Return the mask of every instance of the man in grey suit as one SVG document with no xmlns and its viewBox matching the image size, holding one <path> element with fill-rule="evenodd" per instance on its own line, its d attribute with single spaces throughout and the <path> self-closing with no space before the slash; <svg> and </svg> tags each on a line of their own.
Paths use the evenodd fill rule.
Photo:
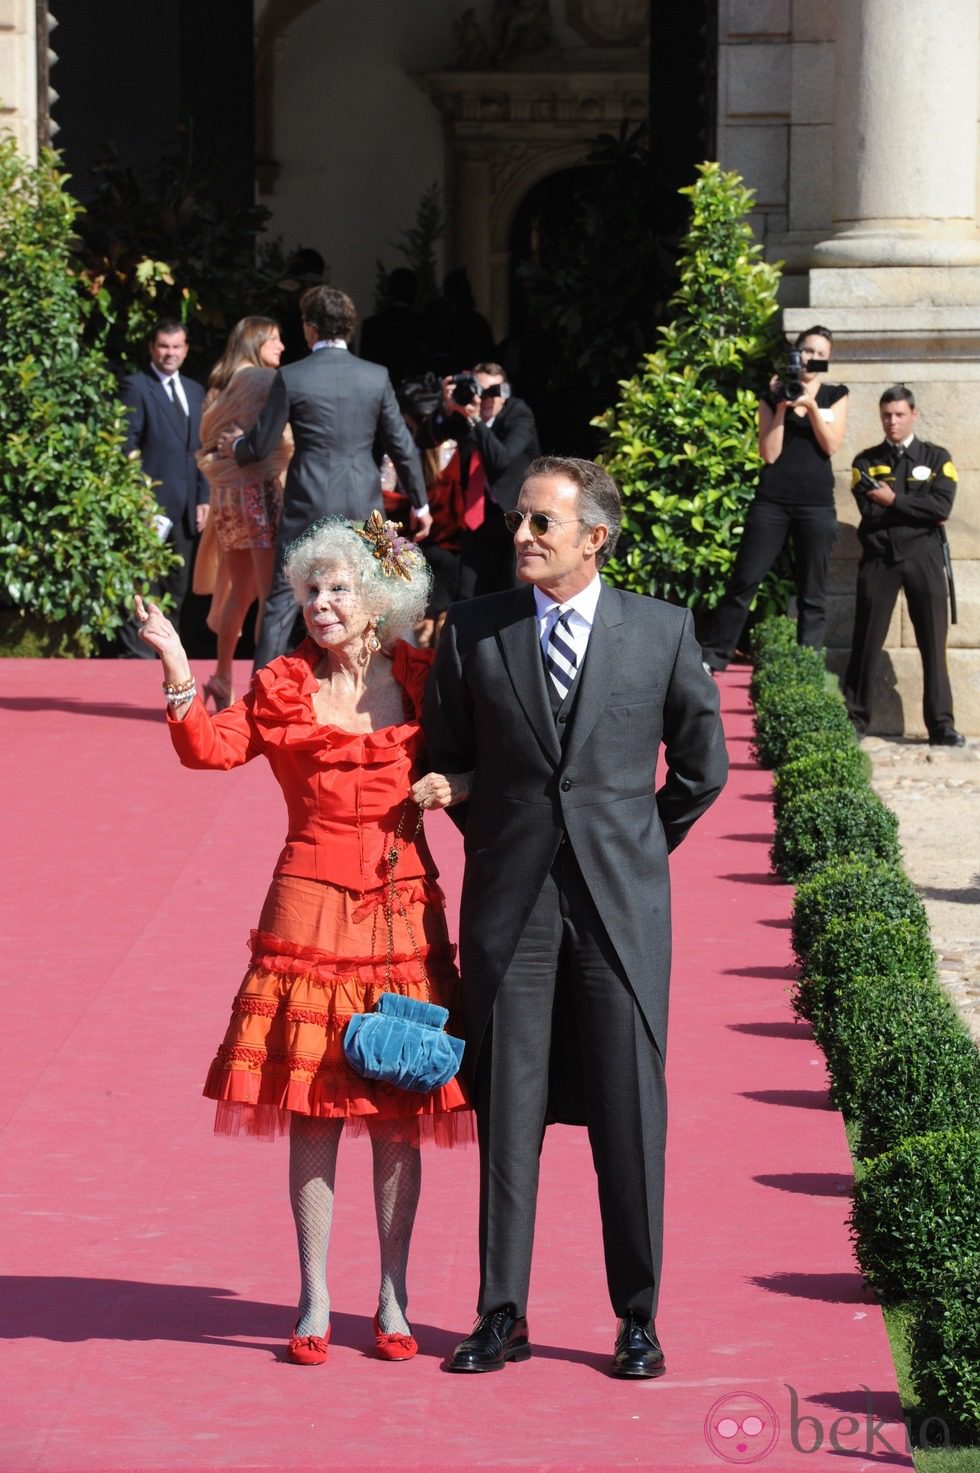
<svg viewBox="0 0 980 1473">
<path fill-rule="evenodd" d="M 412 528 L 418 540 L 427 535 L 431 522 L 419 455 L 402 417 L 386 369 L 357 358 L 347 350 L 358 321 L 352 299 L 334 287 L 316 286 L 305 292 L 299 303 L 310 356 L 278 370 L 261 416 L 247 434 L 236 428 L 219 437 L 219 453 L 234 456 L 240 465 L 264 459 L 278 445 L 287 423 L 292 427 L 294 450 L 286 478 L 277 545 L 277 571 L 266 606 L 254 667 L 259 668 L 286 651 L 296 612 L 294 596 L 282 572 L 285 552 L 291 542 L 322 516 L 335 516 L 360 521 L 383 506 L 379 470 L 373 451 L 377 440 L 392 459 L 401 485 L 413 503 Z"/>
<path fill-rule="evenodd" d="M 662 1375 L 664 1362 L 654 1323 L 660 1279 L 666 1106 L 664 1076 L 670 948 L 668 855 L 719 794 L 728 771 L 717 689 L 704 669 L 690 611 L 609 587 L 597 571 L 615 547 L 622 515 L 618 490 L 606 472 L 589 461 L 546 456 L 531 463 L 516 509 L 506 513 L 524 586 L 452 607 L 439 646 L 424 715 L 430 767 L 449 776 L 452 795 L 468 794 L 451 812 L 464 834 L 466 858 L 461 906 L 460 953 L 468 1053 L 481 1150 L 479 1319 L 447 1365 L 452 1372 L 487 1372 L 530 1355 L 526 1311 L 541 1142 L 547 1122 L 587 1124 L 598 1182 L 607 1282 L 618 1324 L 611 1374 L 639 1379 Z M 666 758 L 666 778 L 655 792 L 654 775 L 661 744 Z"/>
</svg>

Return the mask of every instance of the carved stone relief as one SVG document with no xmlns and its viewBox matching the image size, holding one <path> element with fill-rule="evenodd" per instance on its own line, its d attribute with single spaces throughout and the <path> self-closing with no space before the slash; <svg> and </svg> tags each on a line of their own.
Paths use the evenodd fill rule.
<svg viewBox="0 0 980 1473">
<path fill-rule="evenodd" d="M 566 0 L 566 16 L 568 23 L 590 44 L 600 46 L 629 46 L 645 44 L 649 34 L 649 13 L 647 0 Z"/>
</svg>

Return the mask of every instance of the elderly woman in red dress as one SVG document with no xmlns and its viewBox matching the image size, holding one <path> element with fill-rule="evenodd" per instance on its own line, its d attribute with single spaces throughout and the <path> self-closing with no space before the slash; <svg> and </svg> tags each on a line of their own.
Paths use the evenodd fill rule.
<svg viewBox="0 0 980 1473">
<path fill-rule="evenodd" d="M 446 806 L 465 795 L 465 780 L 424 773 L 419 711 L 431 655 L 403 641 L 425 609 L 430 579 L 422 556 L 376 514 L 363 533 L 337 520 L 320 523 L 291 549 L 286 565 L 309 633 L 299 648 L 258 672 L 246 697 L 212 717 L 199 697 L 179 636 L 157 606 L 136 601 L 142 637 L 162 658 L 170 736 L 183 765 L 194 768 L 230 769 L 261 755 L 268 760 L 287 800 L 288 832 L 252 942 L 252 961 L 233 1004 L 231 1021 L 203 1091 L 217 1102 L 216 1130 L 269 1134 L 286 1127 L 290 1137 L 290 1195 L 299 1246 L 301 1294 L 287 1355 L 302 1365 L 326 1360 L 330 1309 L 326 1272 L 338 1146 L 343 1130 L 366 1131 L 371 1139 L 381 1263 L 380 1293 L 374 1323 L 377 1353 L 385 1360 L 408 1359 L 417 1350 L 406 1315 L 408 1250 L 420 1189 L 422 1139 L 446 1146 L 473 1137 L 469 1105 L 457 1080 L 426 1095 L 362 1079 L 346 1064 L 341 1035 L 350 1015 L 371 1010 L 380 992 L 396 991 L 452 1007 L 457 980 L 436 870 L 420 825 L 421 809 Z"/>
</svg>

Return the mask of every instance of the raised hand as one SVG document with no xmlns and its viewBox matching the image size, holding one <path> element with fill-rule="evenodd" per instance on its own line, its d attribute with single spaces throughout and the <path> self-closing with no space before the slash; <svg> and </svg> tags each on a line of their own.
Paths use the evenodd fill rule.
<svg viewBox="0 0 980 1473">
<path fill-rule="evenodd" d="M 165 677 L 168 682 L 177 683 L 189 678 L 191 672 L 186 653 L 174 626 L 159 607 L 151 601 L 145 601 L 137 594 L 135 600 L 135 611 L 139 626 L 139 637 L 159 655 L 163 664 Z"/>
</svg>

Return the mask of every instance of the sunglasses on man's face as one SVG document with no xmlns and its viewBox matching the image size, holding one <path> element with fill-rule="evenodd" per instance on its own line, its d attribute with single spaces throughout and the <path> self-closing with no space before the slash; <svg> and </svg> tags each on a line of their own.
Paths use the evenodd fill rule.
<svg viewBox="0 0 980 1473">
<path fill-rule="evenodd" d="M 529 529 L 533 536 L 539 538 L 545 536 L 552 527 L 561 526 L 580 521 L 580 518 L 560 520 L 539 512 L 521 512 L 517 510 L 512 510 L 504 513 L 504 522 L 511 535 L 516 534 L 526 519 Z"/>
</svg>

